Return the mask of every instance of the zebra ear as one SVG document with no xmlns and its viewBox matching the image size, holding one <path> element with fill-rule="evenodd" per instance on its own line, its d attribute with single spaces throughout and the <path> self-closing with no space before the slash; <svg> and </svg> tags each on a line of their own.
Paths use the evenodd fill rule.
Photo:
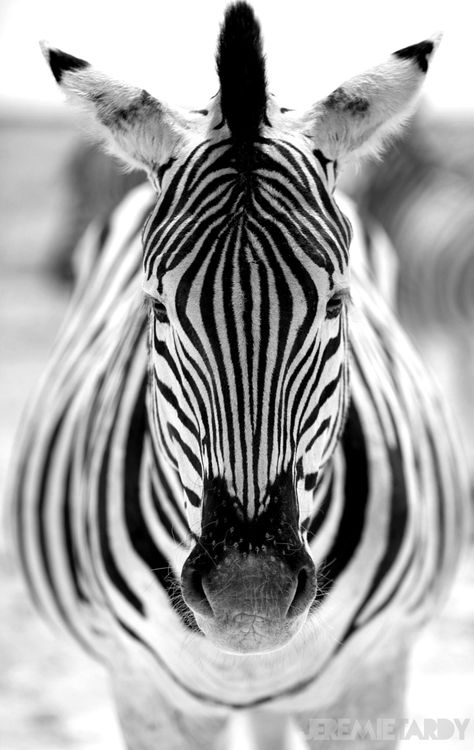
<svg viewBox="0 0 474 750">
<path fill-rule="evenodd" d="M 77 104 L 91 116 L 94 130 L 107 149 L 131 166 L 145 169 L 152 177 L 153 170 L 161 163 L 169 159 L 176 147 L 184 137 L 187 124 L 183 115 L 176 113 L 153 97 L 146 91 L 112 79 L 95 69 L 86 61 L 41 43 L 42 51 L 58 84 L 72 102 Z"/>
<path fill-rule="evenodd" d="M 385 141 L 397 132 L 413 110 L 433 53 L 441 40 L 441 34 L 433 38 L 397 51 L 385 62 L 364 73 L 349 80 L 340 86 L 327 97 L 313 106 L 303 117 L 304 130 L 308 133 L 308 126 L 317 145 L 327 158 L 340 160 L 355 155 L 377 154 L 383 147 Z"/>
</svg>

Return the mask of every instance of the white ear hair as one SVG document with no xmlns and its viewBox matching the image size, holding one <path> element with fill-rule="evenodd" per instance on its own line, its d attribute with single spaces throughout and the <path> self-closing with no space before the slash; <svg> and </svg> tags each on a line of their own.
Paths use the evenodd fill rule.
<svg viewBox="0 0 474 750">
<path fill-rule="evenodd" d="M 129 165 L 144 169 L 149 173 L 161 163 L 169 159 L 175 148 L 186 136 L 189 126 L 185 116 L 160 102 L 143 89 L 137 88 L 112 79 L 94 68 L 86 61 L 40 43 L 43 53 L 58 84 L 72 102 L 77 104 L 91 116 L 94 131 L 110 152 L 118 156 Z"/>
<path fill-rule="evenodd" d="M 306 133 L 310 133 L 319 149 L 331 160 L 340 160 L 353 155 L 359 156 L 380 151 L 387 139 L 398 131 L 403 123 L 412 113 L 432 55 L 440 42 L 441 34 L 431 39 L 393 53 L 387 61 L 362 74 L 351 79 L 340 86 L 327 97 L 314 105 L 301 119 L 300 123 Z"/>
</svg>

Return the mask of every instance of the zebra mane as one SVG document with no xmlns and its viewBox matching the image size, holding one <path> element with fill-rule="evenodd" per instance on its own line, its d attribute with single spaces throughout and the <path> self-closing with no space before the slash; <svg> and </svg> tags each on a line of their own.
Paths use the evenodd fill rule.
<svg viewBox="0 0 474 750">
<path fill-rule="evenodd" d="M 244 169 L 251 168 L 251 157 L 253 150 L 253 144 L 259 134 L 260 126 L 265 117 L 267 99 L 265 65 L 259 24 L 255 17 L 253 10 L 246 2 L 237 2 L 227 9 L 219 36 L 216 58 L 217 70 L 220 83 L 221 105 L 222 114 L 230 130 L 240 167 Z"/>
</svg>

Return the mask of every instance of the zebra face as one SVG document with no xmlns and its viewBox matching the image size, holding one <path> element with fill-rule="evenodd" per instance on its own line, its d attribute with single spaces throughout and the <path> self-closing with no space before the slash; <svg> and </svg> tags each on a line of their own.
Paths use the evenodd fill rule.
<svg viewBox="0 0 474 750">
<path fill-rule="evenodd" d="M 201 531 L 204 484 L 222 479 L 245 517 L 254 518 L 266 507 L 272 486 L 285 476 L 293 485 L 301 523 L 308 516 L 319 469 L 332 453 L 342 425 L 347 398 L 346 366 L 349 226 L 331 198 L 326 172 L 315 152 L 294 140 L 262 137 L 255 147 L 255 165 L 246 180 L 235 165 L 234 149 L 228 139 L 198 145 L 179 163 L 172 165 L 162 185 L 162 194 L 144 232 L 144 289 L 148 302 L 150 326 L 150 373 L 149 410 L 159 448 L 178 471 L 185 489 L 191 526 L 196 533 Z"/>
<path fill-rule="evenodd" d="M 132 165 L 145 170 L 160 196 L 144 231 L 144 287 L 149 303 L 149 423 L 159 462 L 165 458 L 178 472 L 194 545 L 182 570 L 182 592 L 201 630 L 221 648 L 239 652 L 258 652 L 282 647 L 302 626 L 315 596 L 315 569 L 304 539 L 304 522 L 310 515 L 318 474 L 331 455 L 343 425 L 347 399 L 347 318 L 349 225 L 332 200 L 336 163 L 357 154 L 378 151 L 385 137 L 395 132 L 412 106 L 438 40 L 428 40 L 396 52 L 384 63 L 348 81 L 300 115 L 279 108 L 268 93 L 259 27 L 251 8 L 242 1 L 228 8 L 218 43 L 217 62 L 220 90 L 208 109 L 188 114 L 169 107 L 141 89 L 114 81 L 79 59 L 53 49 L 43 49 L 59 85 L 91 114 L 108 147 Z"/>
<path fill-rule="evenodd" d="M 301 622 L 315 594 L 315 575 L 302 530 L 304 520 L 310 515 L 318 473 L 334 449 L 344 420 L 347 397 L 347 318 L 349 225 L 333 201 L 328 163 L 300 137 L 275 137 L 271 125 L 254 145 L 252 171 L 243 178 L 231 139 L 224 137 L 200 144 L 169 166 L 162 179 L 162 193 L 144 231 L 144 287 L 149 307 L 149 415 L 158 450 L 168 458 L 181 477 L 190 527 L 199 540 L 186 564 L 183 581 L 186 599 L 204 628 L 224 647 L 241 626 L 246 634 L 245 617 L 237 628 L 229 626 L 226 604 L 220 617 L 207 617 L 210 597 L 213 611 L 220 610 L 214 592 L 226 585 L 233 599 L 243 597 L 240 580 L 255 601 L 255 586 L 261 586 L 261 628 L 241 640 L 246 647 L 265 649 L 288 639 Z M 235 578 L 228 587 L 229 574 Z"/>
</svg>

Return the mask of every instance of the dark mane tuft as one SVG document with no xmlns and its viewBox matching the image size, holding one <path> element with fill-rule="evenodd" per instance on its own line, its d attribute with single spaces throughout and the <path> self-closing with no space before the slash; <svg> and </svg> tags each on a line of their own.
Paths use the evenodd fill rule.
<svg viewBox="0 0 474 750">
<path fill-rule="evenodd" d="M 256 19 L 252 8 L 245 2 L 237 2 L 227 9 L 219 38 L 216 58 L 217 68 L 220 84 L 222 113 L 228 125 L 238 152 L 248 150 L 259 134 L 260 126 L 265 117 L 267 100 L 265 66 L 259 23 Z"/>
</svg>

